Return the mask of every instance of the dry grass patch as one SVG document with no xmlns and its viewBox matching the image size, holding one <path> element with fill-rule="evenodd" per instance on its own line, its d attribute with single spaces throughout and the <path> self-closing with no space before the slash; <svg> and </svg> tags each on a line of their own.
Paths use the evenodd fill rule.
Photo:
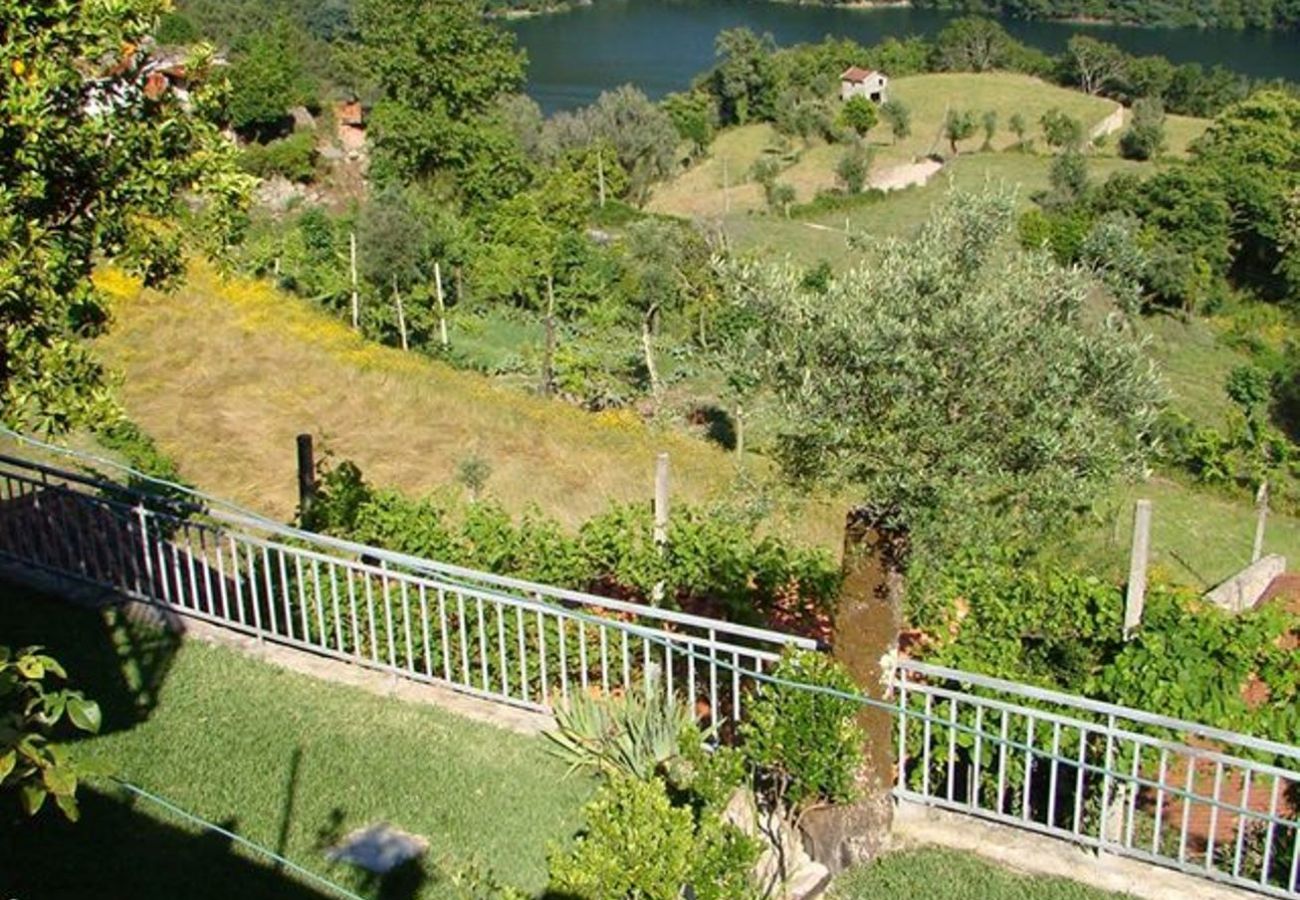
<svg viewBox="0 0 1300 900">
<path fill-rule="evenodd" d="M 750 172 L 755 162 L 781 141 L 770 124 L 756 124 L 729 129 L 719 134 L 709 149 L 709 156 L 687 169 L 674 179 L 658 187 L 647 205 L 648 211 L 689 218 L 716 218 L 722 216 L 729 206 L 731 211 L 759 209 L 765 205 L 761 187 L 750 180 Z"/>
<path fill-rule="evenodd" d="M 571 527 L 615 502 L 650 498 L 655 453 L 671 453 L 674 496 L 683 501 L 706 501 L 726 494 L 737 482 L 734 457 L 691 436 L 646 425 L 630 410 L 592 414 L 556 401 L 546 401 L 430 359 L 368 342 L 308 303 L 247 279 L 224 280 L 206 266 L 194 265 L 186 288 L 168 296 L 119 281 L 105 285 L 113 297 L 113 328 L 96 345 L 102 360 L 123 375 L 119 393 L 129 415 L 175 458 L 186 478 L 212 492 L 282 519 L 292 515 L 296 503 L 294 441 L 297 433 L 312 432 L 338 457 L 354 459 L 372 481 L 418 494 L 452 482 L 459 462 L 474 453 L 491 464 L 488 491 L 517 513 L 533 505 Z M 806 542 L 834 546 L 842 521 L 840 508 L 803 503 L 778 525 Z M 751 456 L 751 468 L 762 477 L 769 468 Z"/>
</svg>

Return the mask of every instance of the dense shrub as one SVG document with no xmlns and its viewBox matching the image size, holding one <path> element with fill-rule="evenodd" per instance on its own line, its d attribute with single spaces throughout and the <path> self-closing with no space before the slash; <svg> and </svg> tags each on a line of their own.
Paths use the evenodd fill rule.
<svg viewBox="0 0 1300 900">
<path fill-rule="evenodd" d="M 757 856 L 756 844 L 712 814 L 697 818 L 689 807 L 673 806 L 664 783 L 657 778 L 643 780 L 618 776 L 603 786 L 585 810 L 586 825 L 570 853 L 551 854 L 551 889 L 561 896 L 591 900 L 679 900 L 688 885 L 700 900 L 745 900 L 754 894 L 747 875 Z"/>
<path fill-rule="evenodd" d="M 535 510 L 515 519 L 491 499 L 466 505 L 444 494 L 411 501 L 394 491 L 370 488 L 355 465 L 345 461 L 321 473 L 319 496 L 303 523 L 308 528 L 397 551 L 574 589 L 595 590 L 648 603 L 657 585 L 663 583 L 667 603 L 745 623 L 768 623 L 819 634 L 824 629 L 840 581 L 837 567 L 825 551 L 793 546 L 772 536 L 758 536 L 755 518 L 729 509 L 683 506 L 674 510 L 665 551 L 654 545 L 652 513 L 645 504 L 616 505 L 583 524 L 575 536 Z"/>
<path fill-rule="evenodd" d="M 304 131 L 266 144 L 250 143 L 243 151 L 240 160 L 245 171 L 260 178 L 281 177 L 297 182 L 310 182 L 314 177 L 317 156 L 314 133 Z"/>
<path fill-rule="evenodd" d="M 762 683 L 749 707 L 748 719 L 741 727 L 744 756 L 759 773 L 769 794 L 793 809 L 817 802 L 845 802 L 853 798 L 856 773 L 862 767 L 865 736 L 854 720 L 861 704 L 850 698 L 775 682 Z M 771 673 L 776 679 L 853 694 L 859 690 L 850 677 L 831 657 L 817 651 L 787 651 Z"/>
</svg>

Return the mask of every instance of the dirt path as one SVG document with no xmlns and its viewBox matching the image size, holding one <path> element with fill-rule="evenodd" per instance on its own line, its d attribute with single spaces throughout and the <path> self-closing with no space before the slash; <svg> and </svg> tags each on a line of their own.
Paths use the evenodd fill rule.
<svg viewBox="0 0 1300 900">
<path fill-rule="evenodd" d="M 869 183 L 871 187 L 883 191 L 891 191 L 924 184 L 943 167 L 941 163 L 931 159 L 926 159 L 919 162 L 892 167 L 872 176 Z"/>
</svg>

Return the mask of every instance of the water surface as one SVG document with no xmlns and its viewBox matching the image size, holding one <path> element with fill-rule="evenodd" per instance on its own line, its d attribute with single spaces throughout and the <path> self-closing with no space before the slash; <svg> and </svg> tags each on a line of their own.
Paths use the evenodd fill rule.
<svg viewBox="0 0 1300 900">
<path fill-rule="evenodd" d="M 958 13 L 904 8 L 864 10 L 745 0 L 594 0 L 593 4 L 566 12 L 512 21 L 508 24 L 530 56 L 528 91 L 548 113 L 589 103 L 602 91 L 627 83 L 635 84 L 653 98 L 684 88 L 714 61 L 714 39 L 720 30 L 745 25 L 759 32 L 770 32 L 781 45 L 818 40 L 828 35 L 848 37 L 868 45 L 889 36 L 933 36 Z M 1061 51 L 1072 34 L 1083 32 L 1121 46 L 1132 54 L 1161 54 L 1176 62 L 1198 62 L 1208 66 L 1217 64 L 1258 77 L 1281 77 L 1300 82 L 1300 34 L 1234 30 L 1138 28 L 1004 19 L 1002 24 L 1018 39 L 1052 53 Z"/>
</svg>

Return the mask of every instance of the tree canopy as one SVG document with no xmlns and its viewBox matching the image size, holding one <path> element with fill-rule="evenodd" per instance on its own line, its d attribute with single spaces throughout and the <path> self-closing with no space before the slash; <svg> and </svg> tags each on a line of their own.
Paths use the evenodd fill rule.
<svg viewBox="0 0 1300 900">
<path fill-rule="evenodd" d="M 1089 284 L 1081 273 L 1058 267 L 1046 254 L 1008 251 L 1007 243 L 1014 221 L 1014 197 L 991 188 L 975 194 L 953 194 L 911 241 L 886 243 L 873 263 L 831 280 L 824 293 L 803 287 L 800 272 L 784 264 L 733 264 L 725 279 L 731 303 L 749 311 L 763 349 L 758 369 L 783 406 L 776 454 L 794 479 L 851 491 L 859 503 L 911 531 L 918 548 L 931 553 L 1032 535 L 1063 523 L 1115 477 L 1143 472 L 1161 388 L 1136 339 L 1112 322 L 1094 322 L 1084 313 Z"/>
<path fill-rule="evenodd" d="M 101 371 L 78 339 L 104 326 L 108 311 L 90 276 L 100 261 L 115 261 L 154 285 L 168 284 L 182 272 L 182 220 L 191 222 L 185 233 L 202 237 L 210 251 L 221 251 L 238 229 L 251 180 L 237 171 L 235 151 L 216 126 L 225 97 L 209 51 L 200 47 L 187 66 L 188 99 L 183 99 L 161 73 L 151 70 L 146 41 L 167 4 L 159 0 L 119 0 L 109 5 L 91 0 L 0 0 L 0 57 L 6 70 L 0 82 L 0 329 L 0 406 L 7 424 L 53 431 L 101 421 L 112 413 Z"/>
</svg>

